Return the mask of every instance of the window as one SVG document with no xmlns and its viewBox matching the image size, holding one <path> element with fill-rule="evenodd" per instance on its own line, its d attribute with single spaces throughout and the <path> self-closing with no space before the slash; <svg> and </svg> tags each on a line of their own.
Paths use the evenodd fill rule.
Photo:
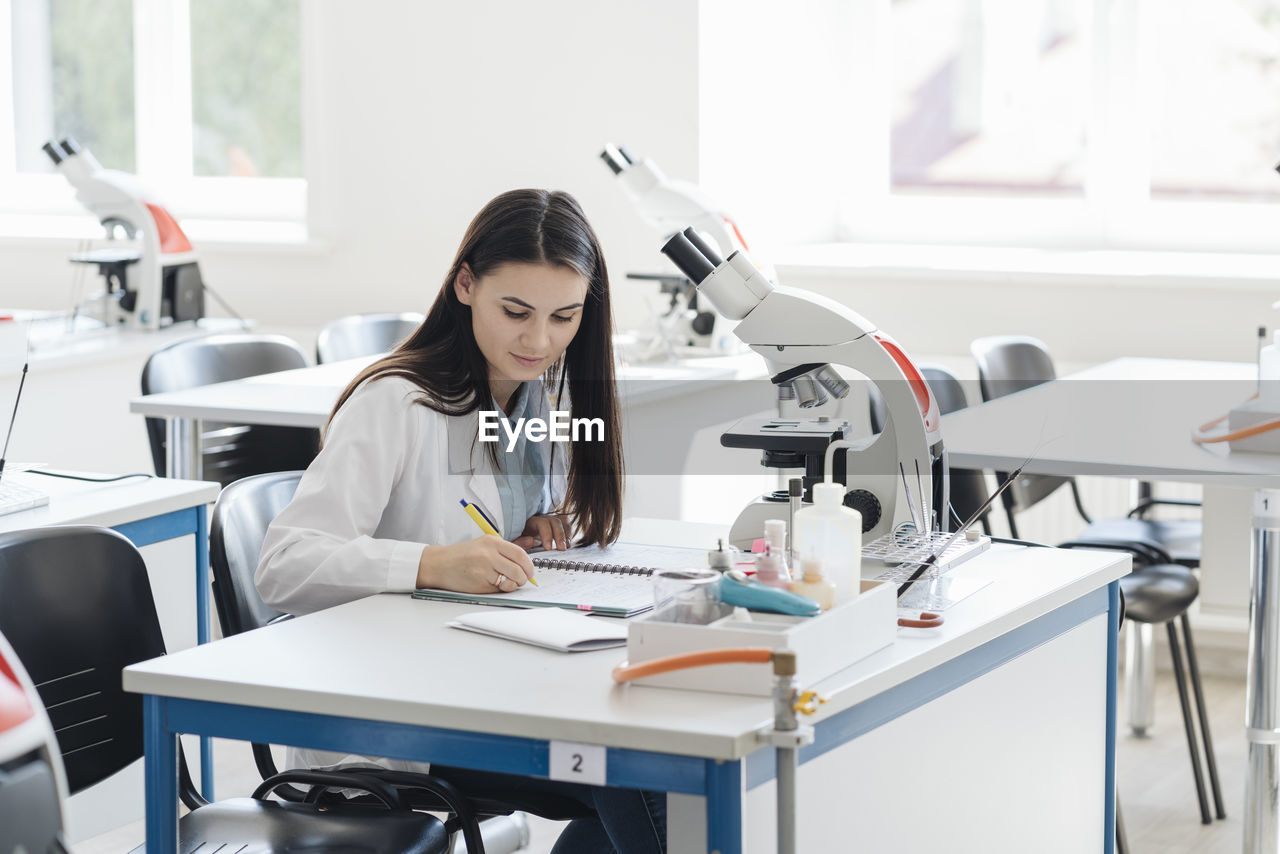
<svg viewBox="0 0 1280 854">
<path fill-rule="evenodd" d="M 746 224 L 781 244 L 836 242 L 1273 252 L 1280 239 L 1280 26 L 1280 0 L 814 0 L 784 6 L 759 0 L 705 0 L 701 8 L 701 186 Z"/>
<path fill-rule="evenodd" d="M 47 140 L 71 136 L 87 147 L 104 167 L 134 173 L 174 211 L 185 218 L 303 221 L 306 185 L 303 170 L 301 0 L 0 0 L 0 49 L 8 45 L 10 56 L 0 62 L 0 212 L 84 215 L 41 147 Z"/>
<path fill-rule="evenodd" d="M 302 159 L 299 42 L 300 26 L 298 0 L 287 4 L 274 0 L 193 0 L 191 7 L 191 46 L 194 173 L 201 176 L 302 177 Z"/>
</svg>

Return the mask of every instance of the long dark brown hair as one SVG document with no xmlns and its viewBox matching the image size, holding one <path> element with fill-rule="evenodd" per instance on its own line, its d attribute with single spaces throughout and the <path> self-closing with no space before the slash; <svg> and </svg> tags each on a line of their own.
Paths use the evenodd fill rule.
<svg viewBox="0 0 1280 854">
<path fill-rule="evenodd" d="M 545 385 L 562 408 L 567 384 L 571 418 L 600 419 L 604 425 L 604 441 L 574 442 L 569 459 L 567 491 L 558 512 L 571 516 L 582 541 L 603 546 L 616 540 L 621 527 L 623 468 L 620 419 L 616 397 L 608 275 L 597 237 L 576 200 L 565 192 L 532 189 L 507 191 L 490 201 L 471 222 L 436 299 L 420 327 L 394 351 L 361 372 L 344 391 L 333 410 L 335 414 L 361 383 L 377 377 L 394 376 L 409 379 L 426 393 L 414 401 L 449 416 L 466 415 L 491 401 L 487 363 L 474 338 L 471 308 L 457 300 L 454 284 L 464 263 L 478 280 L 506 263 L 552 264 L 569 268 L 589 282 L 580 325 L 562 357 L 544 375 Z"/>
</svg>

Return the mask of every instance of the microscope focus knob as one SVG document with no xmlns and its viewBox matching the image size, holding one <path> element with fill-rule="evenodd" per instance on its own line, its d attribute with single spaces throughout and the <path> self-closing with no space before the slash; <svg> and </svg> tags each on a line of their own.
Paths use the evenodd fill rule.
<svg viewBox="0 0 1280 854">
<path fill-rule="evenodd" d="M 869 491 L 862 489 L 855 489 L 844 495 L 843 504 L 858 511 L 862 518 L 862 533 L 869 532 L 880 520 L 882 513 L 882 507 L 878 498 Z"/>
<path fill-rule="evenodd" d="M 709 335 L 713 331 L 716 316 L 713 312 L 698 312 L 692 320 L 691 325 L 693 332 L 699 335 Z"/>
</svg>

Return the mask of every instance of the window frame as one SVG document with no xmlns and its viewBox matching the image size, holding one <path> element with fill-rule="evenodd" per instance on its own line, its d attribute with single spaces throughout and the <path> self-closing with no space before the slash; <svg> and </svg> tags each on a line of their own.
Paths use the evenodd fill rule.
<svg viewBox="0 0 1280 854">
<path fill-rule="evenodd" d="M 1160 15 L 1159 5 L 1146 0 L 1091 0 L 1084 37 L 1090 40 L 1088 92 L 1088 154 L 1083 192 L 1075 196 L 1011 196 L 894 190 L 891 184 L 891 0 L 855 0 L 844 6 L 831 0 L 803 4 L 811 26 L 822 17 L 839 32 L 849 57 L 843 81 L 832 78 L 828 101 L 849 114 L 842 126 L 821 115 L 814 118 L 819 131 L 836 130 L 824 136 L 821 152 L 840 151 L 830 162 L 826 196 L 796 190 L 780 201 L 782 181 L 761 168 L 784 172 L 787 163 L 768 163 L 766 147 L 743 135 L 738 153 L 723 144 L 724 134 L 714 129 L 702 139 L 701 164 L 713 184 L 704 186 L 712 197 L 728 199 L 732 210 L 747 220 L 784 225 L 767 207 L 777 205 L 801 211 L 820 206 L 833 212 L 828 222 L 782 235 L 783 253 L 816 244 L 1039 248 L 1066 251 L 1145 252 L 1182 251 L 1271 255 L 1280 247 L 1280 200 L 1172 199 L 1150 196 L 1150 118 L 1144 104 L 1151 59 L 1143 39 L 1143 16 Z M 726 84 L 761 58 L 738 50 L 739 68 L 715 69 L 703 64 L 704 121 L 724 121 Z M 786 115 L 786 103 L 755 100 L 737 108 L 765 116 Z M 744 175 L 766 190 L 756 199 L 735 185 Z M 770 66 L 780 75 L 797 64 L 784 58 Z M 716 38 L 717 27 L 705 25 L 702 38 Z M 813 80 L 791 79 L 790 92 Z M 726 45 L 715 45 L 712 52 L 725 57 Z M 767 42 L 769 35 L 763 23 L 757 36 Z"/>
<path fill-rule="evenodd" d="M 193 175 L 190 0 L 132 0 L 134 59 L 136 173 L 182 221 L 215 221 L 222 224 L 211 231 L 221 234 L 237 233 L 234 223 L 241 222 L 251 235 L 250 223 L 276 223 L 290 228 L 268 230 L 267 234 L 307 235 L 308 176 L 316 106 L 309 98 L 308 71 L 315 66 L 313 39 L 307 38 L 314 25 L 305 2 L 300 3 L 299 57 L 302 67 L 302 178 L 199 176 Z M 14 87 L 12 52 L 12 0 L 0 0 L 0 132 L 0 208 L 1 222 L 21 214 L 49 218 L 46 231 L 51 236 L 65 236 L 69 231 L 87 237 L 99 236 L 97 227 L 76 200 L 72 188 L 60 174 L 37 174 L 16 172 Z M 28 231 L 41 231 L 38 221 Z"/>
</svg>

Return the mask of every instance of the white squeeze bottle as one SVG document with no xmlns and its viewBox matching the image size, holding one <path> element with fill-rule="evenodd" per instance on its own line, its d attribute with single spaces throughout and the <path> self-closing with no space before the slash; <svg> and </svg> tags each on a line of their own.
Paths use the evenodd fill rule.
<svg viewBox="0 0 1280 854">
<path fill-rule="evenodd" d="M 823 574 L 835 584 L 837 604 L 856 598 L 860 590 L 860 576 L 862 533 L 862 518 L 859 512 L 842 504 L 846 486 L 836 482 L 818 482 L 812 486 L 813 504 L 798 511 L 796 517 L 794 538 L 802 561 L 810 557 L 817 558 L 821 563 Z"/>
</svg>

